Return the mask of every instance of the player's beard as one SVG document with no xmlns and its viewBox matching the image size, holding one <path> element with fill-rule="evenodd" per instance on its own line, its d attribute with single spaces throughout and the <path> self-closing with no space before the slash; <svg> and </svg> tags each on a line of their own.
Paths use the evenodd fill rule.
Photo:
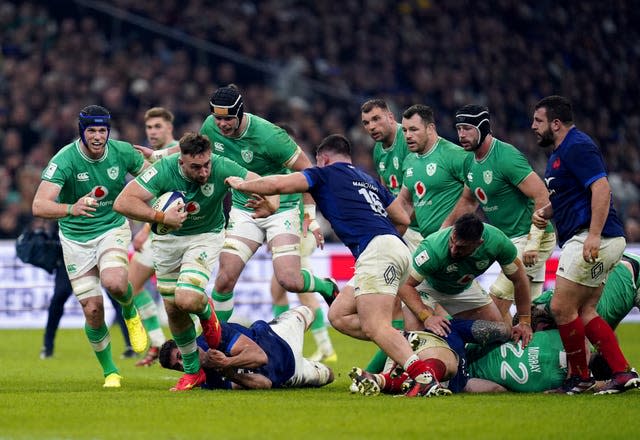
<svg viewBox="0 0 640 440">
<path fill-rule="evenodd" d="M 475 141 L 468 141 L 464 143 L 460 142 L 461 145 L 465 151 L 470 152 L 474 152 L 479 149 L 480 145 L 479 142 Z"/>
<path fill-rule="evenodd" d="M 543 132 L 540 136 L 539 134 L 538 144 L 540 147 L 545 148 L 554 145 L 554 141 L 553 134 L 550 128 L 547 129 L 547 130 Z"/>
</svg>

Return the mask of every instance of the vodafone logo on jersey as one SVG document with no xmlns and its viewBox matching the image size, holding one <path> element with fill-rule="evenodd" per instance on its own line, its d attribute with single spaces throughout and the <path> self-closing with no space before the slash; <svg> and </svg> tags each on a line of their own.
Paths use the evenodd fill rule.
<svg viewBox="0 0 640 440">
<path fill-rule="evenodd" d="M 426 191 L 426 187 L 425 186 L 422 182 L 419 181 L 415 183 L 414 188 L 416 195 L 420 198 L 422 198 L 424 195 Z"/>
<path fill-rule="evenodd" d="M 91 192 L 91 196 L 98 201 L 99 201 L 103 199 L 107 196 L 109 192 L 107 188 L 104 186 L 97 186 L 93 188 Z"/>
<path fill-rule="evenodd" d="M 396 176 L 395 175 L 391 175 L 389 179 L 389 182 L 390 188 L 394 189 L 398 188 L 398 180 Z"/>
<path fill-rule="evenodd" d="M 486 194 L 482 188 L 479 187 L 475 189 L 474 193 L 476 197 L 483 205 L 487 203 L 488 202 L 488 198 Z"/>
<path fill-rule="evenodd" d="M 200 204 L 194 201 L 191 201 L 186 204 L 185 209 L 188 215 L 194 215 L 199 213 L 200 211 Z"/>
</svg>

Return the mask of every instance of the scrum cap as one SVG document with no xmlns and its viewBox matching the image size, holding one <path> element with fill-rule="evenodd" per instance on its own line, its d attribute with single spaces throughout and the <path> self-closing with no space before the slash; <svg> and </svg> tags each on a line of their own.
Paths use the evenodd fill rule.
<svg viewBox="0 0 640 440">
<path fill-rule="evenodd" d="M 243 100 L 242 96 L 237 88 L 233 86 L 226 86 L 218 89 L 212 96 L 209 103 L 211 111 L 215 116 L 232 117 L 237 118 L 237 124 L 236 128 L 239 126 L 243 116 Z"/>
<path fill-rule="evenodd" d="M 79 114 L 78 122 L 80 138 L 86 146 L 87 142 L 84 135 L 85 128 L 91 127 L 102 126 L 107 127 L 108 132 L 107 135 L 107 141 L 109 137 L 111 125 L 110 122 L 111 117 L 109 112 L 106 108 L 96 105 L 91 105 L 82 109 Z"/>
<path fill-rule="evenodd" d="M 455 125 L 466 124 L 475 127 L 479 134 L 478 146 L 482 145 L 483 142 L 487 135 L 491 133 L 490 122 L 490 116 L 488 108 L 480 105 L 470 104 L 471 105 L 466 105 L 456 111 L 455 120 Z"/>
</svg>

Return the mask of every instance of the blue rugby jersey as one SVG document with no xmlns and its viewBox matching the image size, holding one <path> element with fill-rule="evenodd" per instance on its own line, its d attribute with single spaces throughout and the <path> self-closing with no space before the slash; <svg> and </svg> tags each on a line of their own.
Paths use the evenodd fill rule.
<svg viewBox="0 0 640 440">
<path fill-rule="evenodd" d="M 574 127 L 569 131 L 561 144 L 552 152 L 547 164 L 545 175 L 545 181 L 550 193 L 550 199 L 554 213 L 554 219 L 560 247 L 581 229 L 588 229 L 591 219 L 591 193 L 589 186 L 598 179 L 607 176 L 606 168 L 602 154 L 591 138 Z M 610 237 L 624 236 L 624 228 L 616 213 L 611 199 L 608 215 L 601 236 Z"/>
<path fill-rule="evenodd" d="M 340 239 L 351 251 L 356 259 L 371 240 L 377 236 L 389 234 L 399 236 L 398 232 L 388 216 L 386 209 L 394 200 L 393 195 L 379 182 L 362 170 L 348 163 L 340 162 L 324 167 L 315 167 L 306 169 L 302 171 L 306 178 L 310 187 L 309 192 L 316 201 L 318 209 L 330 223 L 335 233 Z"/>
</svg>

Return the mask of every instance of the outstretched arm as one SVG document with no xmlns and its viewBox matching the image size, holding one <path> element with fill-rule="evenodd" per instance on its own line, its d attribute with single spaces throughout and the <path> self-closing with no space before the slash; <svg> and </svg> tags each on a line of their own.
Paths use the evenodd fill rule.
<svg viewBox="0 0 640 440">
<path fill-rule="evenodd" d="M 225 182 L 231 187 L 237 190 L 250 194 L 270 195 L 279 194 L 285 194 L 302 193 L 308 191 L 309 185 L 305 176 L 299 172 L 290 174 L 266 176 L 255 180 L 247 181 L 237 177 L 228 177 Z"/>
</svg>

